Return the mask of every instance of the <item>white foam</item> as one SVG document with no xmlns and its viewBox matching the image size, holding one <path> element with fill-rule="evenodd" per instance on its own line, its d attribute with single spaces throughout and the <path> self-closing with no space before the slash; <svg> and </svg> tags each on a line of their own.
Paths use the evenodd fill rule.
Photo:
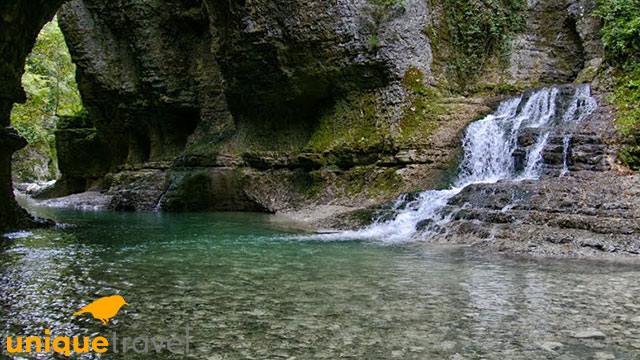
<svg viewBox="0 0 640 360">
<path fill-rule="evenodd" d="M 495 113 L 491 114 L 469 126 L 462 141 L 464 156 L 460 166 L 459 173 L 451 188 L 444 190 L 432 190 L 421 193 L 415 200 L 408 202 L 403 198 L 398 199 L 393 209 L 395 216 L 390 220 L 380 220 L 360 230 L 314 235 L 314 239 L 331 241 L 369 239 L 392 243 L 411 241 L 418 232 L 418 224 L 425 221 L 427 232 L 451 221 L 442 211 L 450 200 L 469 185 L 483 183 L 494 183 L 501 180 L 534 180 L 540 177 L 543 166 L 543 153 L 549 139 L 552 125 L 557 121 L 570 122 L 578 122 L 583 120 L 597 108 L 597 101 L 590 96 L 591 91 L 589 85 L 580 85 L 576 89 L 571 101 L 564 114 L 559 114 L 557 109 L 559 89 L 555 87 L 540 89 L 527 98 L 523 96 L 510 99 L 503 102 Z M 523 171 L 517 173 L 513 154 L 518 145 L 518 137 L 524 128 L 537 128 L 541 130 L 535 144 L 530 148 Z"/>
<path fill-rule="evenodd" d="M 7 233 L 3 234 L 3 237 L 7 238 L 11 240 L 26 238 L 33 236 L 33 233 L 28 231 L 19 231 L 15 232 Z"/>
</svg>

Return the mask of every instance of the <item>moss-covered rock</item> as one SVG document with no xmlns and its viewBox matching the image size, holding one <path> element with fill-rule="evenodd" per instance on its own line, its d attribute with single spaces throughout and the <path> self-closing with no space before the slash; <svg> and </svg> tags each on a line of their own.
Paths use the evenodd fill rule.
<svg viewBox="0 0 640 360">
<path fill-rule="evenodd" d="M 263 208 L 273 211 L 302 204 L 338 202 L 346 206 L 388 198 L 409 190 L 442 186 L 455 170 L 460 146 L 460 135 L 468 123 L 490 110 L 496 100 L 535 84 L 573 80 L 588 51 L 580 50 L 585 37 L 572 8 L 575 0 L 526 2 L 522 0 L 463 1 L 453 0 L 379 0 L 326 2 L 257 0 L 253 2 L 206 0 L 201 3 L 159 0 L 103 3 L 97 0 L 73 0 L 63 7 L 61 21 L 79 70 L 80 86 L 98 138 L 108 139 L 109 171 L 116 172 L 126 169 L 154 169 L 158 163 L 173 163 L 165 171 L 182 176 L 172 177 L 167 208 L 178 210 L 201 209 L 200 199 L 188 199 L 189 190 L 205 193 L 242 192 Z M 227 181 L 204 181 L 202 175 L 190 180 L 188 174 L 217 171 L 238 170 L 243 176 L 224 175 Z M 246 208 L 243 196 L 234 196 L 240 209 Z M 549 40 L 552 33 L 561 35 L 557 43 Z M 232 191 L 227 184 L 236 181 Z"/>
<path fill-rule="evenodd" d="M 50 151 L 39 146 L 27 145 L 26 147 L 16 152 L 13 156 L 13 178 L 14 182 L 25 183 L 35 183 L 51 181 L 56 179 L 58 175 L 57 164 L 51 157 Z"/>
<path fill-rule="evenodd" d="M 623 75 L 619 76 L 617 85 L 614 93 L 611 99 L 618 109 L 617 120 L 617 124 L 623 139 L 623 146 L 620 152 L 620 160 L 634 170 L 640 170 L 640 63 L 632 70 Z"/>
<path fill-rule="evenodd" d="M 496 59 L 506 64 L 511 50 L 511 41 L 516 33 L 526 29 L 526 0 L 495 0 L 487 1 L 445 0 L 435 1 L 431 0 L 432 6 L 438 5 L 441 12 L 439 24 L 431 24 L 425 31 L 429 34 L 434 46 L 434 51 L 438 56 L 439 61 L 447 78 L 459 89 L 464 89 L 485 71 L 487 66 Z"/>
<path fill-rule="evenodd" d="M 311 137 L 307 146 L 311 150 L 316 152 L 350 150 L 363 150 L 383 148 L 389 134 L 388 129 L 383 126 L 383 104 L 378 94 L 371 92 L 367 92 L 360 94 L 351 94 L 344 100 L 339 101 L 329 113 L 321 117 L 318 124 Z"/>
<path fill-rule="evenodd" d="M 402 116 L 399 122 L 399 136 L 395 139 L 400 147 L 414 146 L 418 144 L 423 144 L 427 143 L 434 130 L 439 126 L 439 121 L 446 112 L 446 108 L 442 103 L 442 97 L 436 88 L 427 85 L 424 74 L 418 69 L 414 67 L 410 67 L 406 72 L 402 83 L 409 93 L 409 99 L 410 103 L 404 107 Z"/>
<path fill-rule="evenodd" d="M 640 1 L 601 0 L 593 13 L 603 21 L 603 27 L 601 35 L 604 46 L 606 61 L 612 70 L 597 75 L 601 77 L 612 78 L 613 82 L 612 94 L 610 99 L 617 109 L 617 124 L 622 140 L 622 144 L 619 154 L 619 158 L 622 163 L 635 170 L 640 170 Z"/>
</svg>

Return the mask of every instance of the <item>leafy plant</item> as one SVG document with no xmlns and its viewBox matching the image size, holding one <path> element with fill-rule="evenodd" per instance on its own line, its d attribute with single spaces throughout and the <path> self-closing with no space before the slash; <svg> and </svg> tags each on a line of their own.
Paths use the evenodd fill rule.
<svg viewBox="0 0 640 360">
<path fill-rule="evenodd" d="M 615 65 L 624 67 L 631 64 L 640 61 L 640 0 L 599 0 L 597 9 L 595 13 L 603 20 L 602 36 L 602 40 L 605 47 L 607 60 L 611 63 Z"/>
<path fill-rule="evenodd" d="M 30 146 L 50 159 L 55 159 L 55 141 L 53 133 L 55 129 L 58 116 L 74 116 L 83 112 L 83 107 L 75 79 L 75 66 L 72 61 L 62 33 L 56 19 L 44 26 L 31 53 L 26 59 L 25 72 L 22 79 L 22 84 L 28 99 L 24 104 L 15 104 L 11 116 L 12 126 L 16 128 L 20 134 L 26 138 Z M 51 173 L 56 173 L 54 168 Z"/>
<path fill-rule="evenodd" d="M 425 31 L 430 36 L 435 51 L 441 54 L 445 69 L 451 79 L 462 89 L 481 73 L 487 63 L 496 56 L 503 60 L 507 58 L 510 52 L 510 41 L 513 34 L 523 30 L 525 26 L 525 19 L 524 12 L 526 5 L 525 0 L 442 0 L 442 22 L 437 28 L 433 25 Z"/>
<path fill-rule="evenodd" d="M 603 26 L 601 35 L 605 50 L 605 56 L 608 63 L 616 68 L 615 77 L 616 85 L 611 99 L 618 111 L 618 127 L 626 142 L 619 155 L 623 163 L 636 170 L 640 170 L 640 0 L 599 0 L 595 14 L 603 20 Z"/>
</svg>

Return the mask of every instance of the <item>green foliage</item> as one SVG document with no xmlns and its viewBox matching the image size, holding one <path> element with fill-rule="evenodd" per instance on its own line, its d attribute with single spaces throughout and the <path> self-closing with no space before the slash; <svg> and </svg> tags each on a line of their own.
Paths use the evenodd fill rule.
<svg viewBox="0 0 640 360">
<path fill-rule="evenodd" d="M 626 64 L 624 72 L 617 76 L 617 83 L 612 97 L 612 101 L 617 109 L 617 121 L 618 127 L 625 140 L 625 145 L 622 149 L 619 155 L 620 159 L 631 168 L 635 170 L 640 170 L 640 63 L 637 63 L 633 69 L 631 64 Z"/>
<path fill-rule="evenodd" d="M 378 49 L 380 45 L 380 41 L 377 33 L 374 33 L 369 36 L 368 42 L 368 46 L 370 50 L 374 50 Z"/>
<path fill-rule="evenodd" d="M 11 123 L 27 140 L 31 146 L 46 154 L 50 158 L 55 159 L 54 132 L 58 116 L 66 115 L 71 116 L 79 114 L 83 112 L 82 104 L 75 80 L 75 67 L 72 61 L 62 33 L 56 19 L 45 25 L 38 37 L 33 50 L 26 60 L 25 73 L 22 79 L 22 84 L 27 96 L 27 101 L 23 104 L 15 104 L 11 116 Z"/>
<path fill-rule="evenodd" d="M 603 20 L 602 38 L 605 49 L 605 55 L 608 63 L 616 68 L 615 77 L 616 85 L 611 99 L 617 109 L 618 120 L 617 118 L 618 127 L 625 140 L 625 146 L 620 150 L 619 158 L 632 169 L 640 170 L 640 0 L 599 0 L 595 14 Z"/>
<path fill-rule="evenodd" d="M 523 0 L 442 0 L 443 16 L 441 24 L 426 29 L 427 35 L 431 38 L 434 49 L 442 58 L 446 72 L 459 88 L 463 89 L 479 75 L 488 63 L 497 57 L 503 60 L 507 59 L 510 52 L 510 41 L 514 33 L 521 31 L 525 28 L 525 19 L 524 12 L 527 3 Z"/>
<path fill-rule="evenodd" d="M 602 39 L 605 47 L 607 60 L 611 63 L 618 66 L 625 66 L 632 62 L 636 63 L 640 61 L 640 0 L 599 0 L 597 9 L 595 13 L 603 20 Z"/>
</svg>

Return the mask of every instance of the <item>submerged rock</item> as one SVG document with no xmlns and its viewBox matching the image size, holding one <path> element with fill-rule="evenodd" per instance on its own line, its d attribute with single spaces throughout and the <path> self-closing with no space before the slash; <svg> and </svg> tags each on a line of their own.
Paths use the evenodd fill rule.
<svg viewBox="0 0 640 360">
<path fill-rule="evenodd" d="M 540 347 L 546 351 L 554 353 L 559 350 L 564 346 L 562 343 L 550 341 L 548 341 L 540 344 Z"/>
<path fill-rule="evenodd" d="M 37 201 L 38 205 L 55 208 L 67 208 L 85 211 L 102 211 L 107 210 L 112 199 L 112 197 L 95 191 L 89 191 L 91 192 L 86 192 L 53 199 L 40 201 Z"/>
<path fill-rule="evenodd" d="M 580 339 L 589 339 L 602 340 L 606 338 L 605 334 L 598 330 L 588 329 L 589 330 L 584 330 L 578 331 L 573 334 L 573 337 Z"/>
</svg>

